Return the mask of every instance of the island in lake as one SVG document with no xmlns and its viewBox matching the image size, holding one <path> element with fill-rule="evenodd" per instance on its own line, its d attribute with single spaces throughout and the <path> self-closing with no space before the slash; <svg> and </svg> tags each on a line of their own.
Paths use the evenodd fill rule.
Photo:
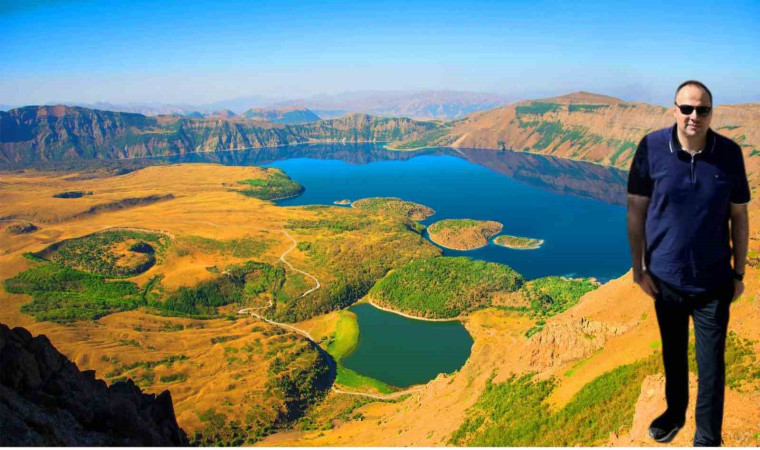
<svg viewBox="0 0 760 450">
<path fill-rule="evenodd" d="M 501 231 L 503 226 L 500 222 L 468 219 L 446 219 L 434 223 L 428 227 L 428 232 L 431 240 L 437 244 L 447 248 L 458 250 L 473 250 L 487 245 L 489 239 Z"/>
<path fill-rule="evenodd" d="M 544 239 L 538 239 L 506 235 L 496 236 L 493 242 L 498 245 L 514 249 L 524 250 L 537 249 L 544 243 Z"/>
<path fill-rule="evenodd" d="M 337 200 L 333 202 L 333 204 L 338 205 L 347 205 L 351 204 L 351 201 L 348 199 L 343 199 L 341 200 Z"/>
<path fill-rule="evenodd" d="M 435 214 L 435 210 L 424 205 L 394 197 L 372 197 L 355 201 L 352 205 L 352 207 L 363 210 L 376 212 L 380 211 L 403 216 L 416 221 L 423 220 Z"/>
</svg>

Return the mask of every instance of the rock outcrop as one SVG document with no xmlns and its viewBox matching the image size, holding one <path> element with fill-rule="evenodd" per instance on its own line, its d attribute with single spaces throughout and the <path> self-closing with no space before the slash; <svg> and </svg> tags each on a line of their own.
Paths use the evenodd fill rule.
<svg viewBox="0 0 760 450">
<path fill-rule="evenodd" d="M 566 319 L 547 323 L 544 329 L 530 338 L 526 347 L 526 351 L 521 359 L 527 358 L 527 366 L 533 370 L 541 371 L 548 368 L 583 359 L 603 347 L 610 337 L 624 333 L 629 327 L 624 325 L 614 326 L 597 321 L 590 321 L 584 317 L 577 319 L 571 316 Z"/>
<path fill-rule="evenodd" d="M 167 390 L 158 395 L 144 394 L 131 380 L 115 383 L 109 387 L 104 381 L 96 379 L 94 371 L 79 371 L 77 366 L 56 350 L 44 335 L 34 337 L 24 328 L 9 329 L 6 325 L 0 323 L 0 422 L 2 429 L 0 433 L 0 446 L 179 446 L 188 444 L 186 435 L 176 422 L 171 395 Z"/>
</svg>

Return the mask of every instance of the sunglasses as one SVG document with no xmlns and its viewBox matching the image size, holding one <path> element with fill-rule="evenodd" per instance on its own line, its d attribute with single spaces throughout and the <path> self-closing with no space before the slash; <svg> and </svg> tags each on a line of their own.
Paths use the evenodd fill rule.
<svg viewBox="0 0 760 450">
<path fill-rule="evenodd" d="M 703 117 L 709 115 L 711 111 L 712 107 L 710 106 L 697 106 L 697 107 L 690 105 L 678 105 L 676 102 L 675 104 L 679 109 L 682 114 L 688 116 L 696 109 L 697 115 Z"/>
</svg>

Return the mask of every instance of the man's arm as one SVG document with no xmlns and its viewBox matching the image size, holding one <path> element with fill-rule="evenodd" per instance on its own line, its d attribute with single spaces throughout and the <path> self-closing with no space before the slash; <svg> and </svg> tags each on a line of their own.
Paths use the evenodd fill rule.
<svg viewBox="0 0 760 450">
<path fill-rule="evenodd" d="M 645 196 L 629 194 L 627 204 L 627 229 L 632 258 L 633 278 L 634 282 L 638 284 L 646 294 L 654 298 L 654 294 L 658 292 L 657 289 L 649 275 L 644 272 L 643 262 L 643 258 L 646 247 L 645 230 L 645 225 L 650 198 Z"/>
<path fill-rule="evenodd" d="M 731 203 L 730 210 L 731 217 L 730 221 L 731 225 L 731 233 L 734 268 L 735 271 L 742 274 L 745 272 L 747 252 L 748 252 L 749 229 L 747 204 L 735 204 Z M 744 283 L 737 280 L 736 287 L 733 299 L 738 298 L 744 290 Z"/>
</svg>

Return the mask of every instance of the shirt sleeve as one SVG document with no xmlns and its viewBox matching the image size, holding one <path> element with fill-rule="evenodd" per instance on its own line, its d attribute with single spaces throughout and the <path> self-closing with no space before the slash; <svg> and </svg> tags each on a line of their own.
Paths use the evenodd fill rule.
<svg viewBox="0 0 760 450">
<path fill-rule="evenodd" d="M 730 202 L 733 204 L 746 204 L 750 202 L 750 191 L 747 178 L 743 155 L 740 147 L 737 147 L 736 152 L 738 161 L 736 165 L 736 173 L 732 180 L 730 196 Z"/>
<path fill-rule="evenodd" d="M 640 142 L 634 155 L 629 173 L 627 189 L 629 194 L 651 197 L 653 188 L 653 184 L 650 175 L 648 156 L 648 146 L 646 136 Z"/>
</svg>

